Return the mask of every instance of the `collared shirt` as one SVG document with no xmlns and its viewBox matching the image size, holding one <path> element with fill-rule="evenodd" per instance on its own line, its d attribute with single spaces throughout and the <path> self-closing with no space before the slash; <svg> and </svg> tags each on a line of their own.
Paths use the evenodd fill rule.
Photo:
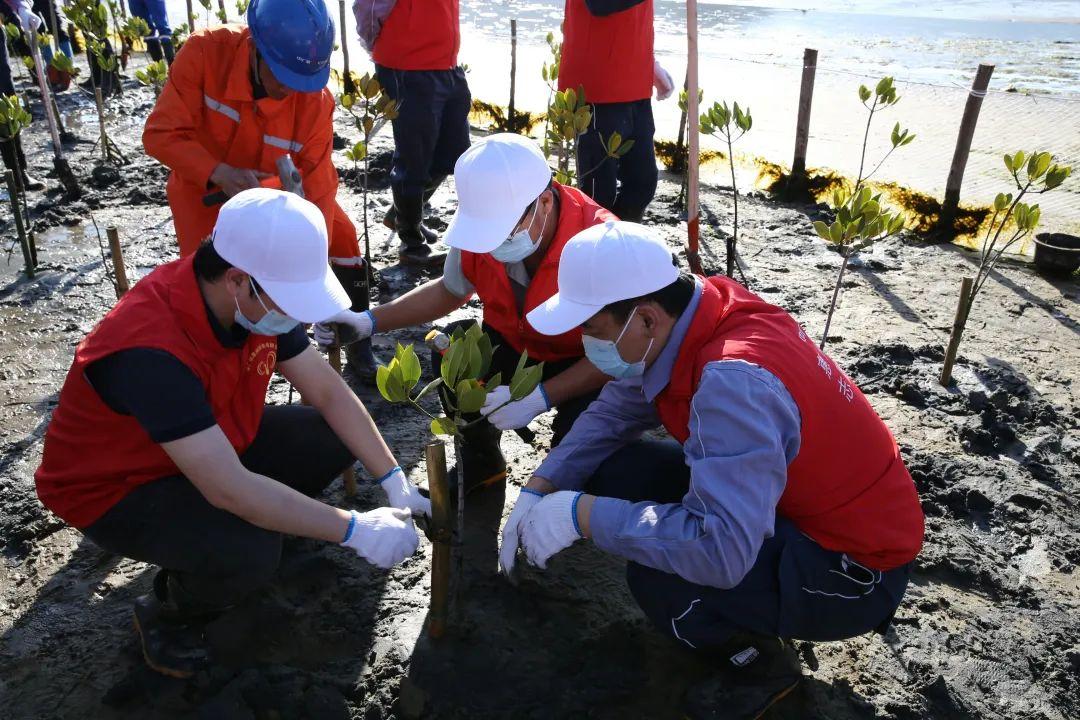
<svg viewBox="0 0 1080 720">
<path fill-rule="evenodd" d="M 797 456 L 800 442 L 800 416 L 796 404 L 780 380 L 765 369 L 741 360 L 723 360 L 707 363 L 691 403 L 689 436 L 683 447 L 685 460 L 690 469 L 690 488 L 681 503 L 631 502 L 614 498 L 598 498 L 591 511 L 590 526 L 595 544 L 606 551 L 702 585 L 729 588 L 738 584 L 754 562 L 763 541 L 772 535 L 777 504 L 786 486 L 787 467 Z M 606 458 L 660 423 L 653 402 L 669 383 L 674 365 L 701 298 L 700 281 L 688 306 L 677 321 L 663 350 L 642 377 L 609 382 L 594 403 L 576 420 L 570 432 L 534 473 L 563 490 L 578 490 Z"/>
</svg>

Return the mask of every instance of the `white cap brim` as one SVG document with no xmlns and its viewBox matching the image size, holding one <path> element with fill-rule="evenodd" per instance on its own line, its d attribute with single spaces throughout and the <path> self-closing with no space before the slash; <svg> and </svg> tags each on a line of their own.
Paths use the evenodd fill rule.
<svg viewBox="0 0 1080 720">
<path fill-rule="evenodd" d="M 265 280 L 255 276 L 259 284 L 282 311 L 291 318 L 306 324 L 322 322 L 351 306 L 351 302 L 347 293 L 328 265 L 326 271 L 321 278 L 305 282 L 289 282 Z"/>
<path fill-rule="evenodd" d="M 557 292 L 546 301 L 529 312 L 526 317 L 531 326 L 543 335 L 554 336 L 568 332 L 578 327 L 602 310 L 604 305 L 585 304 L 570 299 Z"/>
<path fill-rule="evenodd" d="M 511 211 L 495 217 L 482 218 L 472 216 L 459 209 L 452 219 L 444 236 L 444 241 L 449 247 L 476 253 L 490 253 L 508 239 L 510 233 L 521 217 L 521 212 Z"/>
</svg>

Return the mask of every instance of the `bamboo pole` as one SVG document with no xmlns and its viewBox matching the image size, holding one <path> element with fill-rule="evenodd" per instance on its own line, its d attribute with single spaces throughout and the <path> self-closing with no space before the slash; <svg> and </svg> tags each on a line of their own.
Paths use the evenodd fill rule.
<svg viewBox="0 0 1080 720">
<path fill-rule="evenodd" d="M 346 21 L 347 17 L 345 0 L 339 0 L 339 15 L 340 37 L 340 44 L 343 56 L 343 89 L 345 93 L 352 94 L 356 92 L 356 88 L 351 75 L 348 42 L 346 27 Z"/>
<path fill-rule="evenodd" d="M 344 487 L 345 497 L 352 497 L 356 495 L 357 489 L 356 471 L 354 466 L 351 465 L 343 471 L 341 475 Z M 331 367 L 339 376 L 342 374 L 341 353 L 341 345 L 333 344 L 328 349 L 328 362 Z"/>
<path fill-rule="evenodd" d="M 698 93 L 697 0 L 687 0 L 686 6 L 687 18 L 688 61 L 687 72 L 687 113 L 689 122 L 688 143 L 687 196 L 688 260 L 691 271 L 696 274 L 703 274 L 699 251 L 699 122 Z"/>
<path fill-rule="evenodd" d="M 517 63 L 516 59 L 517 49 L 517 20 L 512 18 L 510 22 L 511 30 L 511 52 L 510 75 L 510 93 L 508 109 L 508 128 L 509 132 L 516 132 L 515 114 L 516 88 L 516 75 Z"/>
<path fill-rule="evenodd" d="M 445 632 L 448 616 L 451 557 L 452 552 L 451 543 L 452 538 L 449 489 L 447 477 L 445 446 L 440 440 L 429 444 L 425 448 L 425 453 L 432 509 L 431 524 L 432 553 L 431 576 L 431 592 L 428 623 L 428 634 L 435 639 L 441 638 Z"/>
<path fill-rule="evenodd" d="M 947 180 L 946 189 L 938 226 L 939 231 L 949 232 L 953 230 L 959 202 L 960 191 L 967 162 L 982 103 L 995 66 L 983 63 L 979 66 L 966 103 L 958 134 L 957 141 Z"/>
<path fill-rule="evenodd" d="M 806 159 L 812 101 L 815 81 L 818 53 L 817 49 L 805 48 L 804 54 L 803 68 L 798 109 L 795 145 L 795 151 L 792 165 L 791 178 L 792 182 L 804 182 L 806 178 Z"/>
<path fill-rule="evenodd" d="M 110 248 L 116 284 L 115 288 L 118 300 L 129 290 L 129 284 L 117 227 L 109 226 L 106 232 Z"/>
<path fill-rule="evenodd" d="M 192 0 L 186 0 L 186 9 L 188 24 L 188 31 L 189 35 L 195 33 L 195 19 Z"/>
<path fill-rule="evenodd" d="M 961 339 L 966 325 L 971 305 L 971 292 L 973 284 L 973 277 L 963 277 L 960 295 L 958 302 L 952 330 L 946 352 L 940 380 L 940 384 L 947 387 L 952 380 L 952 373 Z"/>
<path fill-rule="evenodd" d="M 28 279 L 34 279 L 35 267 L 21 211 L 18 187 L 16 183 L 15 174 L 8 169 L 5 173 L 5 180 L 10 199 L 17 232 L 24 259 L 26 275 Z"/>
</svg>

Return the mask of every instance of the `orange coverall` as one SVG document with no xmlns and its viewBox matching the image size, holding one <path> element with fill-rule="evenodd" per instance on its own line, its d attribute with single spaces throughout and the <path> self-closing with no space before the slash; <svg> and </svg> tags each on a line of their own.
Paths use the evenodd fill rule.
<svg viewBox="0 0 1080 720">
<path fill-rule="evenodd" d="M 290 153 L 302 177 L 306 197 L 321 209 L 327 224 L 330 262 L 345 266 L 363 264 L 355 227 L 336 201 L 338 175 L 331 161 L 334 101 L 327 88 L 317 93 L 294 93 L 281 100 L 266 98 L 254 100 L 251 78 L 250 33 L 247 27 L 225 26 L 192 34 L 182 47 L 170 69 L 168 80 L 145 125 L 143 141 L 146 152 L 172 170 L 166 187 L 181 256 L 191 254 L 212 231 L 221 204 L 206 208 L 202 197 L 220 189 L 209 184 L 210 175 L 219 163 L 274 174 L 262 184 L 280 188 L 275 162 L 282 154 Z"/>
</svg>

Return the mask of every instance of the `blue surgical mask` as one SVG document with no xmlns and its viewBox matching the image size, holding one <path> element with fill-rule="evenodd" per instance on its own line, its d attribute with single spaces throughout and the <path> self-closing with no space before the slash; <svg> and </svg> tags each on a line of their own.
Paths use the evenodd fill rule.
<svg viewBox="0 0 1080 720">
<path fill-rule="evenodd" d="M 641 376 L 645 370 L 645 358 L 651 350 L 654 340 L 650 338 L 650 343 L 642 357 L 639 361 L 632 363 L 625 361 L 620 355 L 617 344 L 625 333 L 637 309 L 636 305 L 615 341 L 605 340 L 586 335 L 582 336 L 583 346 L 587 359 L 602 372 L 616 379 Z"/>
<path fill-rule="evenodd" d="M 536 215 L 535 212 L 528 227 L 518 231 L 490 253 L 497 260 L 505 264 L 520 262 L 534 253 L 540 246 L 546 226 L 547 216 L 544 218 L 538 239 L 534 243 L 530 231 Z"/>
<path fill-rule="evenodd" d="M 267 313 L 257 322 L 253 322 L 243 315 L 235 297 L 236 310 L 234 316 L 235 321 L 241 326 L 253 334 L 265 336 L 275 336 L 287 333 L 295 328 L 300 322 L 288 316 L 274 310 L 268 309 L 252 284 L 252 289 L 256 298 Z"/>
</svg>

